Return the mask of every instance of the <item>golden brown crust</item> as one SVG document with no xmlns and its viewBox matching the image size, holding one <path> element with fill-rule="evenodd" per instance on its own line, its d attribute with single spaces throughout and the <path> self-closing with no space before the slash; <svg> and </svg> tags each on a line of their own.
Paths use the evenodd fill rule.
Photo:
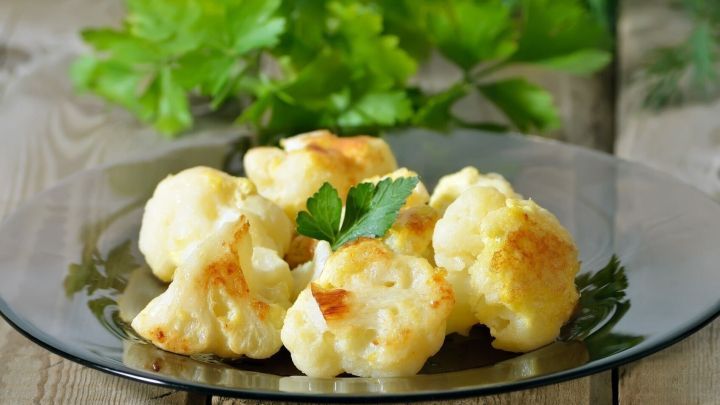
<svg viewBox="0 0 720 405">
<path fill-rule="evenodd" d="M 491 271 L 502 271 L 503 269 L 522 268 L 523 272 L 515 272 L 513 279 L 513 287 L 506 292 L 508 299 L 512 301 L 521 300 L 521 296 L 529 291 L 540 291 L 549 296 L 556 296 L 565 292 L 568 287 L 568 269 L 578 267 L 577 250 L 571 242 L 560 238 L 556 234 L 545 229 L 523 212 L 521 219 L 522 225 L 507 235 L 506 240 L 502 247 L 493 254 L 490 264 Z"/>
<path fill-rule="evenodd" d="M 312 238 L 303 235 L 299 235 L 292 239 L 289 249 L 284 258 L 284 259 L 288 264 L 291 269 L 293 269 L 299 265 L 311 261 L 313 258 L 316 246 L 318 241 Z"/>
<path fill-rule="evenodd" d="M 439 288 L 440 292 L 440 298 L 436 300 L 431 301 L 430 305 L 433 309 L 437 309 L 445 305 L 452 306 L 455 302 L 455 295 L 451 285 L 446 281 L 447 271 L 441 268 L 436 268 L 432 278 L 433 283 Z"/>
<path fill-rule="evenodd" d="M 185 354 L 190 352 L 190 347 L 187 341 L 183 338 L 171 333 L 166 333 L 162 328 L 158 327 L 150 331 L 149 338 L 152 342 L 159 343 L 163 349 L 177 353 Z"/>
<path fill-rule="evenodd" d="M 325 320 L 328 321 L 342 319 L 345 315 L 349 313 L 349 306 L 347 302 L 349 292 L 342 289 L 325 289 L 314 283 L 310 283 L 310 290 L 322 313 Z"/>
</svg>

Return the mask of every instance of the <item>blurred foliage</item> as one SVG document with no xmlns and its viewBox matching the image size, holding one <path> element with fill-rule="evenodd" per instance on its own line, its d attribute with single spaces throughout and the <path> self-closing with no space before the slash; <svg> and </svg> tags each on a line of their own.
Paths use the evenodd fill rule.
<svg viewBox="0 0 720 405">
<path fill-rule="evenodd" d="M 689 100 L 707 100 L 717 95 L 720 88 L 720 80 L 717 65 L 720 60 L 720 0 L 684 0 L 676 5 L 691 17 L 692 29 L 685 41 L 676 46 L 658 48 L 652 51 L 642 76 L 648 86 L 644 99 L 644 106 L 657 110 Z"/>
<path fill-rule="evenodd" d="M 442 130 L 457 126 L 497 128 L 497 123 L 463 121 L 453 114 L 453 105 L 474 91 L 496 105 L 518 130 L 543 132 L 559 127 L 560 121 L 550 93 L 518 76 L 496 80 L 494 73 L 513 64 L 532 64 L 576 74 L 591 74 L 609 63 L 614 0 L 209 0 L 127 0 L 128 12 L 120 29 L 106 28 L 84 30 L 83 39 L 95 51 L 76 60 L 70 72 L 77 89 L 89 91 L 125 108 L 166 135 L 175 135 L 193 127 L 192 105 L 199 101 L 215 109 L 232 104 L 237 110 L 237 121 L 250 126 L 266 144 L 279 137 L 317 128 L 328 128 L 341 133 L 376 132 L 386 128 L 410 125 Z M 412 84 L 419 67 L 437 52 L 463 72 L 461 80 L 431 94 Z"/>
</svg>

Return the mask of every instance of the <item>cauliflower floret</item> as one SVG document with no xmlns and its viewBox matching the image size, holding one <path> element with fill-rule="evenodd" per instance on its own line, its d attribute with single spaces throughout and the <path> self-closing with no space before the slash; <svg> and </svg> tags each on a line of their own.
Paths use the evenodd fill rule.
<svg viewBox="0 0 720 405">
<path fill-rule="evenodd" d="M 306 200 L 321 187 L 323 183 L 328 182 L 337 189 L 343 199 L 350 187 L 366 177 L 385 174 L 397 168 L 395 158 L 386 142 L 378 138 L 366 136 L 338 137 L 327 131 L 317 131 L 303 134 L 281 141 L 282 149 L 271 147 L 261 147 L 249 149 L 244 158 L 244 167 L 248 176 L 257 186 L 261 194 L 281 206 L 290 219 L 294 221 L 298 212 L 305 209 Z"/>
<path fill-rule="evenodd" d="M 382 239 L 394 252 L 406 255 L 424 257 L 434 264 L 432 245 L 433 232 L 435 225 L 439 218 L 437 211 L 432 207 L 425 205 L 417 205 L 407 208 L 401 209 L 395 222 Z"/>
<path fill-rule="evenodd" d="M 574 281 L 579 265 L 577 249 L 569 233 L 552 214 L 532 201 L 509 198 L 492 187 L 473 187 L 462 193 L 448 208 L 443 218 L 438 221 L 433 237 L 436 262 L 450 271 L 449 280 L 455 289 L 458 302 L 448 324 L 448 331 L 466 332 L 475 322 L 486 324 L 495 338 L 493 346 L 499 349 L 520 352 L 532 350 L 551 342 L 558 336 L 561 327 L 569 318 L 577 302 L 578 296 Z M 475 316 L 474 323 L 469 311 Z"/>
<path fill-rule="evenodd" d="M 403 208 L 407 208 L 415 206 L 426 205 L 430 198 L 429 194 L 424 184 L 419 181 L 408 198 Z M 395 180 L 399 178 L 410 177 L 418 177 L 417 173 L 406 168 L 401 168 L 382 176 L 374 176 L 363 180 L 360 182 L 366 182 L 376 184 L 385 179 L 388 178 Z"/>
<path fill-rule="evenodd" d="M 253 255 L 249 221 L 242 215 L 235 223 L 226 223 L 197 246 L 177 269 L 175 278 L 166 291 L 151 301 L 132 321 L 132 327 L 142 336 L 164 350 L 182 354 L 212 354 L 230 358 L 244 356 L 255 358 L 268 358 L 281 348 L 280 332 L 289 300 L 277 297 L 288 296 L 292 285 L 292 279 L 286 266 L 265 266 L 261 269 L 256 268 L 255 258 L 265 255 Z"/>
<path fill-rule="evenodd" d="M 493 187 L 508 197 L 517 198 L 521 198 L 521 196 L 515 192 L 509 182 L 501 174 L 493 173 L 481 174 L 476 168 L 468 166 L 457 172 L 441 177 L 430 198 L 430 205 L 442 214 L 453 201 L 468 188 L 476 186 Z"/>
<path fill-rule="evenodd" d="M 319 278 L 305 289 L 288 311 L 281 335 L 284 344 L 291 353 L 294 364 L 304 373 L 313 377 L 332 377 L 344 371 L 358 376 L 383 377 L 413 375 L 419 371 L 427 359 L 439 350 L 444 340 L 446 320 L 453 305 L 453 292 L 444 277 L 444 271 L 435 268 L 422 258 L 396 254 L 381 241 L 374 239 L 361 239 L 341 248 L 330 256 Z"/>
<path fill-rule="evenodd" d="M 427 205 L 429 198 L 429 193 L 422 182 L 419 181 L 401 209 L 396 220 L 382 240 L 394 251 L 401 254 L 424 257 L 432 262 L 433 258 L 431 245 L 433 229 L 439 217 L 437 211 Z M 406 168 L 400 168 L 386 175 L 367 178 L 362 181 L 376 184 L 387 178 L 394 180 L 405 177 L 418 177 L 417 173 Z"/>
<path fill-rule="evenodd" d="M 257 194 L 255 187 L 248 179 L 234 177 L 218 170 L 206 167 L 195 167 L 166 178 L 158 184 L 152 198 L 147 202 L 142 222 L 139 241 L 139 247 L 154 274 L 163 281 L 171 281 L 176 267 L 182 263 L 186 255 L 191 251 L 208 235 L 229 222 L 236 222 L 240 215 L 245 215 L 251 225 L 252 240 L 255 245 L 273 250 L 282 257 L 289 246 L 292 233 L 292 224 L 277 205 Z"/>
</svg>

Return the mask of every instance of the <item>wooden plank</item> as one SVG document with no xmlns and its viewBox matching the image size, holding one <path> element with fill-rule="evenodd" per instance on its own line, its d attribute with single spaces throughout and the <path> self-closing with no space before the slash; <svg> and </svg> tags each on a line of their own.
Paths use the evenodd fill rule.
<svg viewBox="0 0 720 405">
<path fill-rule="evenodd" d="M 150 402 L 158 404 L 177 404 L 204 403 L 206 397 L 130 381 L 88 368 L 55 355 L 32 343 L 13 329 L 5 321 L 0 321 L 0 363 L 4 371 L 0 375 L 0 404 L 24 404 L 29 403 L 52 404 L 56 403 L 71 404 L 144 404 Z"/>
<path fill-rule="evenodd" d="M 593 376 L 538 388 L 490 396 L 441 401 L 421 402 L 421 404 L 434 405 L 494 405 L 517 404 L 555 405 L 560 404 L 572 404 L 581 405 L 585 404 L 604 405 L 612 403 L 612 396 L 610 388 L 611 380 L 610 371 Z M 262 405 L 271 403 L 267 401 L 246 400 L 221 397 L 213 397 L 212 405 Z M 290 402 L 270 402 L 274 405 L 290 405 Z"/>
<path fill-rule="evenodd" d="M 694 335 L 671 347 L 642 360 L 621 368 L 619 374 L 619 399 L 621 404 L 716 404 L 720 403 L 720 331 L 720 318 Z"/>
<path fill-rule="evenodd" d="M 660 112 L 649 111 L 641 106 L 645 92 L 643 84 L 638 78 L 648 51 L 656 47 L 676 44 L 686 37 L 691 27 L 687 17 L 669 0 L 653 1 L 629 0 L 621 2 L 621 17 L 619 23 L 619 76 L 620 80 L 618 120 L 617 152 L 620 156 L 647 164 L 694 185 L 720 200 L 720 121 L 717 116 L 720 106 L 718 101 L 703 104 L 693 103 L 674 106 Z M 620 368 L 619 373 L 618 399 L 621 404 L 644 404 L 651 403 L 720 404 L 720 319 L 711 324 L 684 341 L 645 359 Z"/>
</svg>

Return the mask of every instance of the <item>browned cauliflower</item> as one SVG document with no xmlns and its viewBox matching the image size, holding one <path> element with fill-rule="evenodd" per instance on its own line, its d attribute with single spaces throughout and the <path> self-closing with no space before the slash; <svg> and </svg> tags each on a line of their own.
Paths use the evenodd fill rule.
<svg viewBox="0 0 720 405">
<path fill-rule="evenodd" d="M 552 214 L 532 201 L 510 198 L 493 187 L 471 187 L 461 194 L 447 209 L 444 216 L 437 223 L 433 237 L 436 263 L 450 271 L 449 279 L 455 288 L 458 303 L 448 324 L 448 331 L 466 332 L 475 322 L 487 325 L 495 339 L 492 345 L 499 349 L 520 352 L 529 351 L 549 343 L 557 337 L 561 327 L 569 318 L 577 302 L 578 296 L 574 281 L 579 265 L 577 250 L 571 236 Z"/>
<path fill-rule="evenodd" d="M 430 201 L 430 205 L 442 214 L 453 201 L 468 188 L 477 186 L 492 187 L 509 197 L 521 198 L 513 189 L 509 182 L 501 174 L 493 173 L 481 174 L 476 168 L 468 166 L 457 172 L 441 177 L 432 194 Z"/>
<path fill-rule="evenodd" d="M 280 331 L 289 301 L 292 285 L 292 280 L 286 264 L 277 266 L 265 265 L 259 268 L 254 261 L 249 221 L 242 215 L 237 222 L 227 222 L 201 242 L 177 269 L 174 279 L 166 291 L 151 301 L 132 321 L 132 327 L 143 337 L 164 350 L 182 354 L 213 354 L 223 357 L 239 357 L 266 358 L 277 352 L 281 348 Z"/>
<path fill-rule="evenodd" d="M 282 207 L 290 219 L 295 220 L 297 213 L 305 208 L 306 200 L 316 192 L 325 182 L 329 182 L 340 194 L 343 199 L 350 187 L 366 177 L 385 174 L 396 169 L 395 157 L 386 142 L 379 138 L 367 136 L 338 137 L 327 131 L 316 131 L 307 134 L 303 134 L 281 141 L 282 149 L 271 147 L 260 147 L 249 149 L 244 158 L 244 165 L 247 175 L 257 186 L 261 194 Z"/>
<path fill-rule="evenodd" d="M 329 257 L 320 276 L 305 289 L 288 311 L 282 331 L 282 341 L 292 355 L 293 362 L 305 374 L 315 377 L 330 377 L 346 372 L 359 376 L 380 377 L 413 375 L 418 372 L 428 358 L 439 350 L 444 340 L 446 320 L 453 304 L 453 296 L 451 288 L 444 278 L 444 271 L 435 268 L 422 258 L 396 254 L 378 239 L 360 239 L 341 248 Z"/>
<path fill-rule="evenodd" d="M 237 221 L 240 215 L 244 215 L 250 223 L 254 246 L 275 251 L 280 258 L 287 251 L 292 233 L 292 224 L 277 205 L 256 193 L 255 187 L 248 179 L 231 176 L 218 170 L 206 167 L 194 167 L 168 177 L 158 184 L 151 199 L 146 203 L 139 239 L 139 247 L 154 274 L 165 282 L 172 280 L 175 269 L 198 244 L 208 235 L 229 222 Z"/>
</svg>

